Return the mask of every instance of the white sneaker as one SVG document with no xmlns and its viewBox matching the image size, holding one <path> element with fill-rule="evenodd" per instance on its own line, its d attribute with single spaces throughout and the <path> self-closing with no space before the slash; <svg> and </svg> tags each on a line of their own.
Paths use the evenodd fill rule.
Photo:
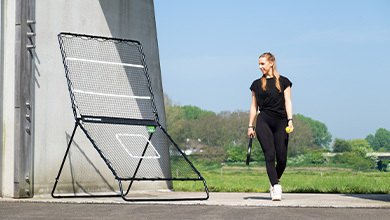
<svg viewBox="0 0 390 220">
<path fill-rule="evenodd" d="M 281 185 L 277 184 L 275 184 L 271 189 L 271 195 L 272 201 L 281 201 L 282 197 L 282 189 Z"/>
</svg>

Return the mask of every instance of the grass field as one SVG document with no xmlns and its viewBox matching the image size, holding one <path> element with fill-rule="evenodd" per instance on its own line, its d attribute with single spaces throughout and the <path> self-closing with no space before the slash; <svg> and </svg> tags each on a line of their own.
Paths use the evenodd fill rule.
<svg viewBox="0 0 390 220">
<path fill-rule="evenodd" d="M 283 188 L 283 192 L 294 193 L 332 193 L 355 194 L 390 194 L 390 172 L 378 172 L 380 171 L 364 172 L 358 171 L 346 168 L 334 167 L 326 167 L 287 167 L 281 181 Z M 222 164 L 224 165 L 195 163 L 196 167 L 205 179 L 210 192 L 269 192 L 269 180 L 264 166 L 260 164 L 247 167 L 242 164 Z M 204 190 L 203 185 L 195 182 L 178 182 L 173 184 L 176 191 L 200 191 Z"/>
</svg>

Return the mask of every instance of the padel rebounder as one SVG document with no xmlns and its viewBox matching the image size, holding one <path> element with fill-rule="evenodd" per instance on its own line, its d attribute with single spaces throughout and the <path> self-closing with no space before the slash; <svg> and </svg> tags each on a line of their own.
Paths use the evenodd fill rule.
<svg viewBox="0 0 390 220">
<path fill-rule="evenodd" d="M 101 197 L 120 196 L 127 201 L 205 200 L 209 198 L 209 194 L 205 180 L 170 136 L 160 123 L 149 76 L 141 43 L 134 40 L 85 35 L 70 33 L 60 33 L 58 37 L 75 121 L 75 126 L 71 136 L 51 194 L 53 198 L 76 197 Z M 77 128 L 82 130 L 118 181 L 120 192 L 114 195 L 55 195 L 56 188 Z M 149 199 L 128 197 L 129 193 L 134 181 L 164 181 L 168 182 L 181 181 L 200 181 L 204 188 L 206 195 L 201 198 L 153 198 Z M 124 187 L 124 182 L 129 183 L 128 188 Z"/>
</svg>

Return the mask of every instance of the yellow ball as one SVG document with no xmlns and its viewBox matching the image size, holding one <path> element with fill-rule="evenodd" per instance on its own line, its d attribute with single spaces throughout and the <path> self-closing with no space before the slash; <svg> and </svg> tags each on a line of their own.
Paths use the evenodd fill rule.
<svg viewBox="0 0 390 220">
<path fill-rule="evenodd" d="M 288 126 L 285 128 L 286 132 L 290 132 L 291 130 L 289 126 Z"/>
</svg>

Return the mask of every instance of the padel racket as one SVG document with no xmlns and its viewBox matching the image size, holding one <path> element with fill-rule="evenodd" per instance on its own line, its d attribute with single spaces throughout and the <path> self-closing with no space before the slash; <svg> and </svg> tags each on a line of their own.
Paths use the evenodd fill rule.
<svg viewBox="0 0 390 220">
<path fill-rule="evenodd" d="M 253 136 L 251 134 L 250 138 L 248 148 L 247 154 L 246 165 L 249 166 L 250 160 L 251 151 L 252 145 Z"/>
</svg>

